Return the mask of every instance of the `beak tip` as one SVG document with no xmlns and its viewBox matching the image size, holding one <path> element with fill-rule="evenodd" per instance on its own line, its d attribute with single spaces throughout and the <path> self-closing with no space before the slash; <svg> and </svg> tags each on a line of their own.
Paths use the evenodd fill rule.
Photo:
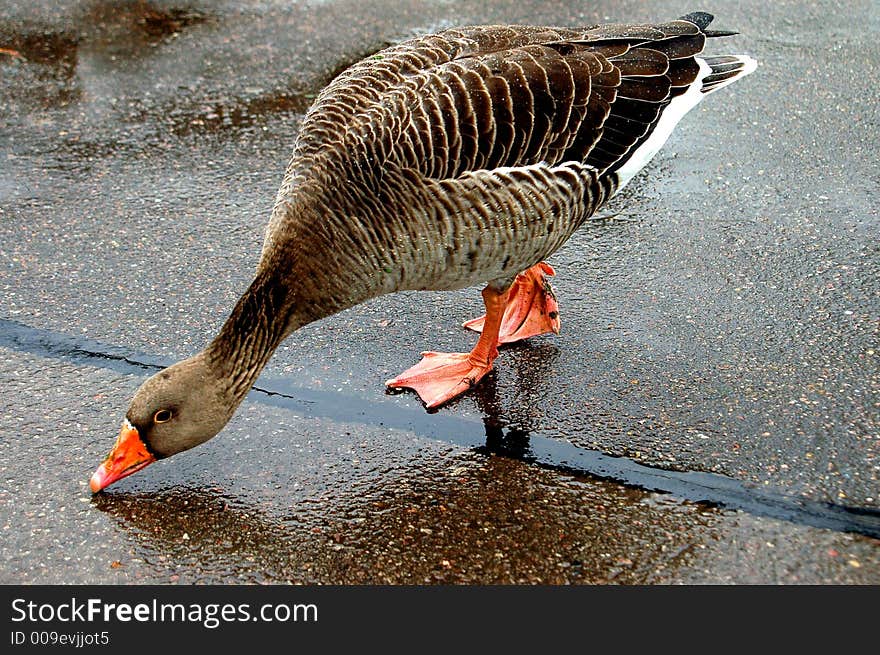
<svg viewBox="0 0 880 655">
<path fill-rule="evenodd" d="M 89 482 L 89 486 L 93 494 L 97 493 L 103 489 L 105 485 L 103 484 L 104 480 L 104 476 L 100 474 L 102 473 L 100 467 L 91 477 Z"/>
</svg>

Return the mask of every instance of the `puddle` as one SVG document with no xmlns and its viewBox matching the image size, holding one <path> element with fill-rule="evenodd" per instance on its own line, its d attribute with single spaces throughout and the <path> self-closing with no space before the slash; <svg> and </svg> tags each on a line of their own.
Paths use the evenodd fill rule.
<svg viewBox="0 0 880 655">
<path fill-rule="evenodd" d="M 346 423 L 357 423 L 412 432 L 420 436 L 470 448 L 479 454 L 505 457 L 571 476 L 583 476 L 612 482 L 636 489 L 668 494 L 692 503 L 729 509 L 814 527 L 880 538 L 880 510 L 815 501 L 797 497 L 715 473 L 671 470 L 647 466 L 628 458 L 605 455 L 599 451 L 579 447 L 565 440 L 533 431 L 526 425 L 506 425 L 498 416 L 491 383 L 477 389 L 484 418 L 480 421 L 440 411 L 432 413 L 399 403 L 391 397 L 369 399 L 338 392 L 297 387 L 285 379 L 262 379 L 248 397 L 249 401 L 285 408 L 306 417 L 318 417 Z M 124 348 L 29 327 L 13 321 L 0 319 L 0 347 L 126 373 L 155 371 L 173 362 L 131 352 Z"/>
<path fill-rule="evenodd" d="M 105 1 L 94 2 L 87 6 L 78 21 L 80 27 L 90 48 L 94 50 L 101 50 L 110 55 L 124 57 L 128 56 L 135 57 L 144 55 L 147 50 L 159 46 L 165 39 L 175 36 L 185 29 L 209 21 L 209 16 L 202 11 L 185 7 L 173 8 L 163 8 L 144 1 L 140 0 L 136 2 L 122 3 Z"/>
<path fill-rule="evenodd" d="M 212 579 L 236 578 L 238 582 L 286 581 L 287 572 L 299 568 L 291 559 L 297 551 L 285 526 L 253 510 L 232 506 L 229 498 L 214 490 L 174 488 L 156 494 L 142 493 L 95 496 L 92 501 L 95 507 L 124 525 L 140 545 L 138 557 L 154 569 L 168 568 L 171 580 L 186 583 L 201 583 L 197 573 L 192 579 L 178 580 L 175 576 L 179 570 L 198 571 L 203 563 L 210 562 Z M 260 574 L 249 572 L 255 567 Z"/>
<path fill-rule="evenodd" d="M 112 518 L 131 536 L 135 547 L 116 566 L 133 568 L 143 561 L 151 574 L 182 584 L 219 580 L 258 583 L 292 582 L 309 584 L 416 583 L 643 583 L 692 565 L 693 540 L 719 520 L 719 512 L 693 505 L 652 503 L 650 493 L 586 479 L 558 480 L 550 472 L 534 471 L 525 463 L 502 457 L 487 458 L 465 454 L 453 468 L 406 472 L 382 493 L 326 508 L 319 519 L 303 524 L 273 517 L 271 508 L 237 506 L 219 489 L 176 487 L 156 493 L 114 493 L 95 496 L 92 505 Z M 289 498 L 285 502 L 301 504 L 301 499 Z"/>
<path fill-rule="evenodd" d="M 26 62 L 58 69 L 61 77 L 70 78 L 74 73 L 77 61 L 78 38 L 73 33 L 67 32 L 50 33 L 16 34 L 3 38 L 0 43 L 1 53 L 13 58 L 18 57 Z"/>
<path fill-rule="evenodd" d="M 0 30 L 0 81 L 5 77 L 9 80 L 2 88 L 10 84 L 11 97 L 14 102 L 47 107 L 64 106 L 78 99 L 80 94 L 76 79 L 78 60 L 79 37 L 71 32 L 61 32 L 5 34 Z"/>
<path fill-rule="evenodd" d="M 250 99 L 238 98 L 216 103 L 205 103 L 200 110 L 194 112 L 190 109 L 168 111 L 166 120 L 171 132 L 178 136 L 186 136 L 191 134 L 209 132 L 223 132 L 230 136 L 255 125 L 265 124 L 269 117 L 304 113 L 312 101 L 313 93 L 298 93 L 279 91 L 259 95 Z"/>
<path fill-rule="evenodd" d="M 146 3 L 138 3 L 143 6 L 142 14 L 135 18 L 135 22 L 147 34 L 155 38 L 161 38 L 177 33 L 190 26 L 205 22 L 207 15 L 197 10 L 182 8 L 174 8 L 163 10 L 150 6 Z M 108 3 L 109 7 L 114 13 L 118 11 L 118 3 Z"/>
<path fill-rule="evenodd" d="M 147 57 L 158 47 L 184 30 L 207 21 L 211 18 L 202 11 L 186 8 L 160 8 L 148 2 L 139 1 L 129 3 L 95 2 L 88 5 L 74 18 L 72 27 L 63 31 L 41 30 L 38 25 L 19 26 L 16 32 L 0 26 L 0 68 L 16 103 L 48 109 L 66 106 L 82 98 L 83 90 L 79 73 L 85 59 L 90 61 L 88 68 L 102 74 L 112 73 L 124 60 Z"/>
<path fill-rule="evenodd" d="M 91 50 L 103 50 L 115 56 L 134 56 L 142 53 L 143 49 L 156 47 L 165 39 L 174 35 L 191 26 L 205 22 L 209 17 L 201 11 L 183 8 L 162 9 L 145 2 L 120 3 L 112 2 L 97 2 L 88 6 L 70 30 L 60 32 L 42 31 L 0 32 L 0 55 L 20 59 L 30 64 L 58 69 L 64 78 L 72 77 L 76 69 L 79 47 L 87 47 Z"/>
</svg>

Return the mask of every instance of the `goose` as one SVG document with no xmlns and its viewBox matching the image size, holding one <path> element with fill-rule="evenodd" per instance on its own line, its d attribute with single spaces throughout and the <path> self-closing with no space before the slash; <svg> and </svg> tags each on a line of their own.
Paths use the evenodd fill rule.
<svg viewBox="0 0 880 655">
<path fill-rule="evenodd" d="M 706 96 L 755 70 L 757 61 L 746 55 L 703 56 L 706 38 L 736 34 L 707 28 L 714 16 L 696 11 L 676 20 L 655 24 L 611 24 L 578 28 L 507 25 L 460 27 L 418 37 L 389 47 L 349 67 L 324 88 L 305 115 L 271 213 L 254 279 L 204 350 L 153 375 L 133 396 L 113 448 L 89 481 L 94 493 L 154 462 L 204 443 L 224 428 L 279 345 L 298 328 L 381 295 L 404 290 L 454 290 L 480 284 L 486 314 L 463 324 L 480 335 L 469 353 L 424 352 L 421 361 L 385 383 L 390 389 L 414 389 L 430 410 L 472 389 L 493 366 L 500 345 L 560 330 L 559 307 L 548 279 L 556 273 L 545 260 L 655 155 L 683 116 Z"/>
</svg>

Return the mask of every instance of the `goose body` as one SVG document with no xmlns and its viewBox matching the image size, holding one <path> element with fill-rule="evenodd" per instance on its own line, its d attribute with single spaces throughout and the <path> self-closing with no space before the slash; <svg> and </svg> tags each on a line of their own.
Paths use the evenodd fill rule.
<svg viewBox="0 0 880 655">
<path fill-rule="evenodd" d="M 731 34 L 706 30 L 713 16 L 700 12 L 657 25 L 609 25 L 584 28 L 485 26 L 453 29 L 403 42 L 351 66 L 321 92 L 304 119 L 269 222 L 255 278 L 206 350 L 153 376 L 136 392 L 114 448 L 90 480 L 94 492 L 156 460 L 193 447 L 215 436 L 226 424 L 279 344 L 299 327 L 381 295 L 402 290 L 452 290 L 485 283 L 486 316 L 465 324 L 482 334 L 471 353 L 426 353 L 423 361 L 385 384 L 415 389 L 431 408 L 470 389 L 492 366 L 499 344 L 559 329 L 558 308 L 547 279 L 554 272 L 545 262 L 603 203 L 623 187 L 658 151 L 680 119 L 706 95 L 754 70 L 756 63 L 746 56 L 701 56 L 707 37 Z"/>
</svg>

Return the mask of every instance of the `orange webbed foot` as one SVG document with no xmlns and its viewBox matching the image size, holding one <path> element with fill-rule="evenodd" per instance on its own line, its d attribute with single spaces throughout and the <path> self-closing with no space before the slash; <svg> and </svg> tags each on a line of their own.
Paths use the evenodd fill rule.
<svg viewBox="0 0 880 655">
<path fill-rule="evenodd" d="M 409 388 L 415 390 L 429 409 L 437 407 L 471 389 L 492 369 L 491 361 L 480 361 L 473 357 L 473 353 L 443 353 L 430 351 L 422 353 L 423 359 L 417 364 L 393 379 L 386 381 L 386 386 L 394 388 Z"/>
<path fill-rule="evenodd" d="M 510 289 L 499 332 L 498 343 L 510 343 L 550 332 L 558 334 L 560 330 L 560 324 L 558 304 L 547 277 L 556 275 L 554 269 L 544 261 L 519 274 Z M 479 332 L 483 331 L 486 315 L 463 323 L 463 327 Z"/>
</svg>

